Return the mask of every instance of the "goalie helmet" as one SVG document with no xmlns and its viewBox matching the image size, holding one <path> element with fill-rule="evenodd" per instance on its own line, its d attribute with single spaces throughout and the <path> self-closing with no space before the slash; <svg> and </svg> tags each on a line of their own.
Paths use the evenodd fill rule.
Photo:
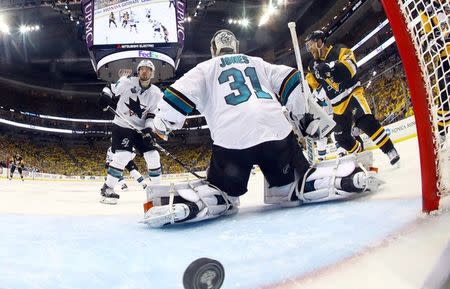
<svg viewBox="0 0 450 289">
<path fill-rule="evenodd" d="M 210 48 L 212 57 L 214 57 L 218 56 L 222 54 L 231 53 L 238 53 L 239 51 L 239 42 L 236 37 L 231 31 L 224 29 L 217 31 L 214 35 L 211 40 L 211 46 Z"/>
<path fill-rule="evenodd" d="M 155 67 L 151 60 L 145 59 L 140 61 L 137 67 L 137 72 L 139 72 L 139 69 L 142 67 L 148 67 L 150 68 L 152 72 L 151 73 L 151 77 L 149 78 L 153 78 L 155 70 Z"/>
</svg>

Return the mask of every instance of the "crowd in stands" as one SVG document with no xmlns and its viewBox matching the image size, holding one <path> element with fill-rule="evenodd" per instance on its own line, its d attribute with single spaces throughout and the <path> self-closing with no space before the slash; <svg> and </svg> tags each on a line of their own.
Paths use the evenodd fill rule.
<svg viewBox="0 0 450 289">
<path fill-rule="evenodd" d="M 18 153 L 23 156 L 25 170 L 66 175 L 93 176 L 101 176 L 107 174 L 104 168 L 107 148 L 111 145 L 106 141 L 100 141 L 89 144 L 81 145 L 70 145 L 63 143 L 37 143 L 27 139 L 17 139 L 4 135 L 0 135 L 0 165 L 5 166 L 9 158 L 14 154 Z M 197 171 L 204 171 L 208 165 L 211 153 L 211 142 L 207 142 L 197 145 L 169 145 L 167 148 L 171 153 L 184 163 Z M 165 155 L 161 154 L 161 160 L 164 174 L 182 173 L 187 171 L 179 165 L 173 160 Z M 138 155 L 135 160 L 142 174 L 146 173 L 146 168 L 145 161 L 142 156 Z"/>
<path fill-rule="evenodd" d="M 366 84 L 366 96 L 373 113 L 383 124 L 388 124 L 407 117 L 413 115 L 413 112 L 410 98 L 410 94 L 404 71 L 401 63 L 398 63 L 373 76 Z"/>
</svg>

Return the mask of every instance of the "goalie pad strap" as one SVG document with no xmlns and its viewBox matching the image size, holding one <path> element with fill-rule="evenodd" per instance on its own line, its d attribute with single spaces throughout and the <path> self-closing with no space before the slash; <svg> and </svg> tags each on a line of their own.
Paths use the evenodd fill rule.
<svg viewBox="0 0 450 289">
<path fill-rule="evenodd" d="M 147 197 L 148 201 L 152 202 L 154 206 L 171 206 L 175 204 L 186 204 L 190 209 L 188 216 L 177 222 L 191 221 L 195 221 L 210 218 L 214 218 L 226 213 L 229 208 L 238 204 L 238 202 L 230 199 L 225 193 L 210 185 L 203 180 L 195 180 L 197 181 L 178 183 L 179 184 L 149 186 L 149 190 L 147 192 Z M 173 194 L 173 201 L 169 198 Z"/>
</svg>

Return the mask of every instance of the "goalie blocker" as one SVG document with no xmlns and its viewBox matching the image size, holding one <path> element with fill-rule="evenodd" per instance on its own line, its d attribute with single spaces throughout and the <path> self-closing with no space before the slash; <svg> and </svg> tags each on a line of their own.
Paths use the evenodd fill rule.
<svg viewBox="0 0 450 289">
<path fill-rule="evenodd" d="M 365 192 L 374 192 L 382 182 L 376 178 L 376 174 L 372 170 L 373 159 L 372 152 L 367 151 L 357 155 L 351 155 L 333 160 L 322 162 L 311 167 L 303 177 L 296 174 L 296 182 L 280 187 L 273 186 L 269 187 L 265 181 L 264 200 L 265 204 L 275 204 L 285 206 L 296 206 L 301 204 L 351 198 Z M 239 198 L 229 196 L 224 192 L 202 180 L 196 180 L 167 185 L 151 185 L 147 187 L 147 201 L 144 205 L 145 216 L 142 222 L 152 227 L 160 227 L 171 224 L 199 221 L 237 213 L 239 204 Z"/>
</svg>

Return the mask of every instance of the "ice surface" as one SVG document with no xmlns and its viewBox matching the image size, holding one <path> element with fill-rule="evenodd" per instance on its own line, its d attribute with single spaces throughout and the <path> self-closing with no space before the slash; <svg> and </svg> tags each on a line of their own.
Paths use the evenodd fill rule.
<svg viewBox="0 0 450 289">
<path fill-rule="evenodd" d="M 223 288 L 420 288 L 450 239 L 450 218 L 448 214 L 426 218 L 421 213 L 420 180 L 416 138 L 396 145 L 402 157 L 400 169 L 391 168 L 386 157 L 379 152 L 375 154 L 381 177 L 387 182 L 379 192 L 350 201 L 323 203 L 288 209 L 262 205 L 262 175 L 258 173 L 250 178 L 249 191 L 242 199 L 240 212 L 236 215 L 200 223 L 153 230 L 138 222 L 143 214 L 142 204 L 146 196 L 136 183 L 129 182 L 130 191 L 122 193 L 118 206 L 109 206 L 98 203 L 101 182 L 59 182 L 0 180 L 0 288 L 21 288 L 25 289 L 44 288 L 182 288 L 182 274 L 190 263 L 201 256 L 216 259 L 224 265 L 226 276 Z"/>
</svg>

